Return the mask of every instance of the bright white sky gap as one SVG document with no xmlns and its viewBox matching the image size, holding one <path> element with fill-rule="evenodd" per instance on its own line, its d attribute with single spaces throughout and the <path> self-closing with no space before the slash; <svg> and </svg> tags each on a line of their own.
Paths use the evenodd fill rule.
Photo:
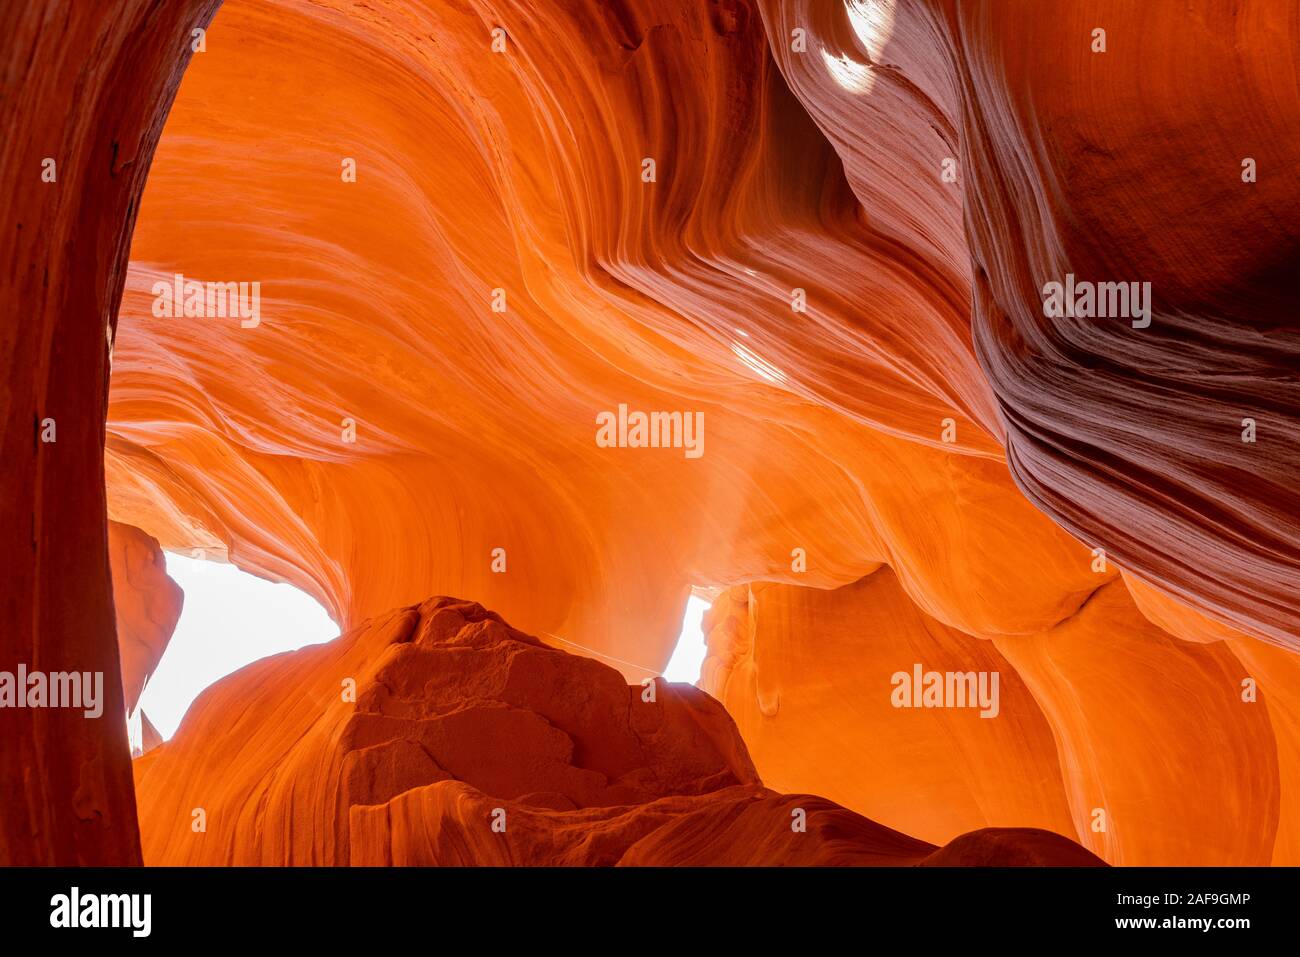
<svg viewBox="0 0 1300 957">
<path fill-rule="evenodd" d="M 340 630 L 316 600 L 291 585 L 272 583 L 244 572 L 229 564 L 197 560 L 170 553 L 166 555 L 167 572 L 186 593 L 179 623 L 157 669 L 141 696 L 141 707 L 165 740 L 172 736 L 192 701 L 210 684 L 260 658 L 337 638 Z"/>
<path fill-rule="evenodd" d="M 662 675 L 667 681 L 693 684 L 698 681 L 702 664 L 706 654 L 707 647 L 704 641 L 702 617 L 712 604 L 692 594 L 688 600 L 678 641 L 670 660 Z"/>
<path fill-rule="evenodd" d="M 180 621 L 159 665 L 141 696 L 141 707 L 165 740 L 173 735 L 193 700 L 213 682 L 263 657 L 331 640 L 339 634 L 339 629 L 316 600 L 289 584 L 274 584 L 239 570 L 233 565 L 193 559 L 169 552 L 166 556 L 167 572 L 186 593 Z M 702 616 L 711 604 L 693 595 L 687 602 L 681 635 L 663 676 L 671 682 L 697 682 L 706 650 L 702 630 Z"/>
</svg>

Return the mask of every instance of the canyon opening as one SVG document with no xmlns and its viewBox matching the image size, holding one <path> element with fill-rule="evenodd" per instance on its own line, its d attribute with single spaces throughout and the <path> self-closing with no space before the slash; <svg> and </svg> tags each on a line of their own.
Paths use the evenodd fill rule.
<svg viewBox="0 0 1300 957">
<path fill-rule="evenodd" d="M 721 866 L 757 912 L 784 913 L 781 868 L 860 867 L 862 894 L 834 912 L 883 922 L 998 918 L 998 928 L 1240 931 L 1286 895 L 1259 892 L 1300 864 L 1300 329 L 1293 269 L 1300 218 L 1300 0 L 462 0 L 17 0 L 0 4 L 0 278 L 4 537 L 0 541 L 0 870 L 19 924 L 184 940 L 184 895 L 320 930 L 319 914 L 382 913 L 403 930 L 438 906 L 459 917 L 494 897 L 623 913 L 600 902 L 637 886 L 711 893 L 698 869 Z M 478 869 L 459 883 L 432 868 L 532 868 L 517 878 Z M 1161 868 L 1149 887 L 1124 885 L 1129 867 Z M 585 868 L 641 868 L 587 885 Z M 1193 886 L 1183 868 L 1222 868 Z"/>
</svg>

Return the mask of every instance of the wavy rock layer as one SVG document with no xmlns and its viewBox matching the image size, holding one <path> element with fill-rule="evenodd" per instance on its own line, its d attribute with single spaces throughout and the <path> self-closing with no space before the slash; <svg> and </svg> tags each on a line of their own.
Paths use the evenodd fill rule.
<svg viewBox="0 0 1300 957">
<path fill-rule="evenodd" d="M 759 758 L 792 791 L 835 778 L 842 804 L 904 816 L 939 841 L 976 822 L 1071 830 L 1114 861 L 1173 864 L 1201 846 L 1214 862 L 1295 861 L 1300 531 L 1296 313 L 1286 270 L 1296 250 L 1297 3 L 1266 0 L 1165 11 L 1144 3 L 744 0 L 718 2 L 229 0 L 193 60 L 140 200 L 154 144 L 207 3 L 90 5 L 50 0 L 2 12 L 4 224 L 4 361 L 4 499 L 29 532 L 4 539 L 3 658 L 119 673 L 109 602 L 105 509 L 167 548 L 203 549 L 316 594 L 345 628 L 437 592 L 473 595 L 528 630 L 612 661 L 637 682 L 664 666 L 691 585 L 827 590 L 753 626 L 776 669 L 720 688 Z M 4 801 L 0 856 L 9 862 L 132 861 L 136 853 L 123 740 L 55 713 L 5 716 Z M 913 811 L 823 747 L 820 768 L 800 761 L 798 741 L 820 733 L 860 749 L 879 702 L 860 703 L 847 675 L 877 687 L 918 649 L 1014 672 L 1000 729 L 919 734 L 937 760 L 978 753 L 971 765 L 923 768 L 892 741 L 876 746 L 935 802 Z M 1151 281 L 1152 324 L 1046 316 L 1040 289 L 1069 273 L 1085 281 Z M 704 454 L 598 446 L 595 417 L 623 406 L 704 414 Z M 261 283 L 256 321 L 159 315 L 154 284 L 180 274 L 199 281 Z M 1188 774 L 1208 733 L 1217 819 L 1188 805 Z M 403 808 L 404 820 L 425 820 L 455 801 L 441 792 Z M 978 770 L 988 754 L 1016 772 L 1000 781 Z M 835 637 L 823 660 L 811 622 L 824 619 Z M 58 444 L 36 441 L 46 417 L 58 421 Z M 57 184 L 38 178 L 48 156 L 61 160 Z M 855 596 L 879 588 L 882 620 Z M 312 855 L 340 849 L 297 831 Z M 1173 809 L 1164 828 L 1144 821 L 1153 807 Z M 774 714 L 771 687 L 786 690 L 792 706 Z M 1143 742 L 1175 735 L 1155 762 Z M 1157 728 L 1166 706 L 1186 724 Z M 894 633 L 858 638 L 873 621 Z M 102 392 L 113 349 L 112 401 Z M 1097 807 L 1114 826 L 1092 831 Z"/>
<path fill-rule="evenodd" d="M 1201 5 L 1172 24 L 1141 3 L 1078 4 L 1033 21 L 1042 6 L 1019 0 L 949 14 L 959 69 L 972 107 L 962 115 L 968 233 L 976 277 L 973 322 L 977 351 L 1006 418 L 1008 459 L 1025 494 L 1075 534 L 1105 546 L 1110 556 L 1140 577 L 1217 620 L 1295 650 L 1300 609 L 1295 586 L 1300 577 L 1300 385 L 1300 327 L 1292 264 L 1300 247 L 1300 194 L 1293 172 L 1300 141 L 1300 97 L 1292 54 L 1300 38 L 1295 4 Z M 1150 328 L 1137 329 L 1127 320 L 1045 319 L 1040 289 L 1070 272 L 1083 281 L 1149 281 L 1153 307 Z M 1108 52 L 1095 55 L 1086 38 L 1096 26 L 1108 30 Z M 1246 182 L 1245 162 L 1254 164 L 1257 180 Z"/>
<path fill-rule="evenodd" d="M 223 547 L 240 566 L 308 587 L 347 625 L 437 590 L 474 595 L 534 632 L 547 632 L 654 672 L 668 656 L 689 586 L 776 578 L 828 586 L 849 583 L 887 561 L 921 606 L 970 633 L 1029 633 L 1056 625 L 1097 585 L 1086 550 L 1032 508 L 1014 487 L 987 430 L 997 419 L 973 353 L 963 290 L 868 221 L 836 155 L 772 64 L 760 17 L 676 3 L 629 6 L 509 4 L 496 11 L 416 3 L 372 21 L 363 9 L 255 1 L 226 4 L 190 74 L 149 185 L 124 312 L 136 335 L 122 338 L 114 377 L 108 458 L 113 517 L 150 529 L 168 548 Z M 154 317 L 152 283 L 177 273 L 200 279 L 262 281 L 262 322 Z M 624 404 L 635 410 L 700 410 L 706 422 L 704 454 L 597 447 L 595 416 Z M 491 26 L 509 24 L 507 53 L 491 53 Z M 811 556 L 803 579 L 790 570 L 794 547 Z M 655 183 L 640 180 L 644 158 L 657 161 Z M 357 182 L 343 182 L 341 162 L 356 159 Z M 507 572 L 493 572 L 494 548 L 506 552 Z M 807 312 L 790 308 L 794 288 L 807 296 Z M 240 187 L 213 193 L 225 170 Z M 504 290 L 505 312 L 492 311 L 493 289 Z M 955 442 L 943 443 L 944 419 L 954 420 Z M 914 522 L 921 502 L 936 518 Z"/>
<path fill-rule="evenodd" d="M 811 795 L 779 795 L 763 788 L 733 722 L 715 700 L 691 687 L 657 681 L 629 687 L 611 667 L 546 646 L 473 603 L 438 597 L 366 623 L 331 644 L 265 659 L 214 685 L 196 703 L 177 736 L 135 763 L 147 864 L 564 864 L 918 864 L 937 856 L 942 863 L 1098 864 L 1096 857 L 1064 838 L 1031 829 L 982 833 L 940 850 Z"/>
<path fill-rule="evenodd" d="M 957 13 L 940 4 L 624 5 L 397 5 L 382 15 L 342 4 L 236 0 L 225 7 L 173 113 L 137 231 L 112 408 L 108 454 L 112 514 L 155 531 L 167 547 L 222 547 L 242 566 L 306 586 L 348 623 L 439 588 L 478 595 L 528 626 L 653 668 L 664 657 L 685 586 L 788 577 L 792 547 L 815 555 L 806 585 L 845 585 L 885 561 L 924 610 L 973 635 L 1027 634 L 1055 627 L 1091 590 L 1086 549 L 1031 511 L 1001 464 L 1004 443 L 1015 481 L 1057 521 L 1163 595 L 1227 627 L 1294 648 L 1297 543 L 1291 331 L 1257 270 L 1239 275 L 1203 247 L 1228 241 L 1203 218 L 1174 215 L 1188 183 L 1159 192 L 1175 144 L 1144 152 L 1144 131 L 1202 122 L 1212 111 L 1146 95 L 1152 67 L 1123 49 L 1150 41 L 1165 64 L 1205 62 L 1226 25 L 1242 32 L 1235 71 L 1254 85 L 1279 34 L 1261 10 L 1173 32 L 1122 7 L 1041 20 L 1033 58 L 1006 49 L 1033 5 Z M 1155 324 L 1044 319 L 1039 286 L 1059 272 L 1106 278 L 1123 266 L 1157 287 Z M 596 447 L 594 416 L 625 403 L 632 409 L 698 409 L 708 424 L 705 456 Z M 179 273 L 202 280 L 262 282 L 261 322 L 153 316 L 153 283 Z M 1264 96 L 1216 129 L 1214 144 L 1250 139 L 1284 149 L 1286 105 Z M 1242 224 L 1287 185 L 1244 184 L 1225 158 L 1222 176 L 1199 163 L 1185 175 L 1222 193 Z M 1204 260 L 1256 297 L 1227 308 L 1228 288 L 1187 272 Z M 1292 241 L 1281 225 L 1250 236 L 1271 263 Z M 1087 22 L 1107 20 L 1116 49 L 1090 53 Z M 1262 439 L 1243 444 L 1238 419 L 1256 419 Z M 1154 248 L 1154 221 L 1182 223 Z M 493 572 L 495 548 L 509 555 L 507 575 Z M 916 523 L 918 507 L 955 512 Z M 1080 151 L 1096 159 L 1061 170 Z"/>
<path fill-rule="evenodd" d="M 103 717 L 92 721 L 73 709 L 5 709 L 0 715 L 0 865 L 138 864 L 139 848 L 113 618 L 104 491 L 104 427 L 109 369 L 132 229 L 151 158 L 188 53 L 185 37 L 212 16 L 217 0 L 187 0 L 161 5 L 143 0 L 125 0 L 112 6 L 55 1 L 0 4 L 0 218 L 5 236 L 0 264 L 0 490 L 6 528 L 0 539 L 0 669 L 12 673 L 19 664 L 49 672 L 87 671 L 105 674 Z"/>
<path fill-rule="evenodd" d="M 1115 863 L 1295 861 L 1298 520 L 1294 319 L 1277 266 L 1294 252 L 1294 181 L 1281 173 L 1295 136 L 1295 84 L 1283 65 L 1299 19 L 1273 3 L 1245 3 L 1176 23 L 1147 5 L 773 0 L 437 4 L 230 0 L 172 111 L 136 232 L 108 420 L 110 512 L 176 548 L 213 548 L 243 567 L 308 588 L 347 626 L 434 592 L 473 595 L 527 629 L 613 663 L 636 682 L 663 668 L 690 585 L 744 586 L 733 604 L 756 618 L 713 644 L 711 687 L 732 711 L 764 774 L 786 791 L 812 791 L 934 843 L 976 827 L 1034 825 L 1078 838 Z M 876 690 L 921 657 L 1002 673 L 1008 703 L 997 719 L 894 711 Z M 1069 272 L 1082 280 L 1151 281 L 1153 324 L 1044 316 L 1041 287 Z M 595 416 L 619 408 L 703 412 L 705 453 L 598 447 Z M 179 274 L 203 280 L 262 282 L 261 322 L 155 316 L 153 283 Z M 438 815 L 454 798 L 439 792 L 403 807 L 407 816 Z M 1205 773 L 1217 812 L 1191 803 Z M 1260 178 L 1244 183 L 1240 153 L 1258 160 Z M 1257 442 L 1241 442 L 1241 419 L 1257 421 Z"/>
<path fill-rule="evenodd" d="M 886 567 L 857 583 L 832 591 L 768 584 L 737 587 L 720 597 L 706 617 L 709 652 L 699 686 L 722 701 L 736 721 L 766 782 L 778 789 L 809 789 L 898 829 L 939 844 L 963 832 L 1012 821 L 1074 836 L 1051 729 L 1026 686 L 992 643 L 970 637 L 923 614 L 909 599 Z M 900 710 L 891 704 L 891 676 L 898 671 L 910 673 L 917 662 L 927 671 L 999 671 L 999 714 L 981 719 L 977 709 Z"/>
<path fill-rule="evenodd" d="M 1196 643 L 1177 640 L 1151 624 L 1133 625 L 1133 601 L 1118 580 L 1105 585 L 1072 619 L 1043 634 L 981 641 L 944 626 L 912 606 L 887 568 L 833 592 L 782 585 L 746 585 L 723 594 L 706 617 L 709 651 L 700 685 L 727 705 L 749 747 L 757 768 L 770 787 L 814 790 L 889 826 L 937 843 L 974 829 L 1014 820 L 1070 836 L 1112 864 L 1291 864 L 1295 858 L 1295 690 L 1294 656 L 1259 641 Z M 918 665 L 926 671 L 999 673 L 999 714 L 984 719 L 977 708 L 901 708 L 894 705 L 892 676 Z"/>
</svg>

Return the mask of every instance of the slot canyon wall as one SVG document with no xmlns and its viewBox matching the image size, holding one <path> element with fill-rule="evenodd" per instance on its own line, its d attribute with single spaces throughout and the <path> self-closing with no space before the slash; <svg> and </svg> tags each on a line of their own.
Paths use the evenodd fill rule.
<svg viewBox="0 0 1300 957">
<path fill-rule="evenodd" d="M 812 861 L 920 861 L 953 838 L 987 828 L 1043 828 L 1115 864 L 1300 864 L 1300 481 L 1300 332 L 1288 263 L 1297 254 L 1300 4 L 1267 0 L 1226 5 L 845 0 L 463 0 L 228 0 L 93 12 L 57 1 L 3 14 L 4 73 L 6 146 L 5 395 L 5 500 L 24 521 L 5 537 L 5 659 L 92 662 L 117 675 L 105 526 L 293 583 L 319 598 L 347 634 L 337 647 L 278 657 L 216 685 L 171 741 L 136 761 L 134 797 L 124 738 L 30 714 L 16 736 L 60 746 L 1 755 L 6 805 L 50 810 L 0 824 L 4 861 L 133 862 L 162 863 L 425 863 L 439 861 L 683 862 L 690 835 L 739 821 L 715 859 Z M 339 674 L 388 669 L 413 683 L 447 652 L 378 633 L 436 595 L 463 596 L 513 624 L 509 641 L 597 657 L 637 689 L 668 661 L 691 586 L 717 587 L 701 688 L 722 703 L 743 739 L 691 772 L 624 796 L 638 810 L 612 817 L 581 771 L 619 780 L 636 761 L 444 764 L 441 714 L 336 708 Z M 789 817 L 787 795 L 814 794 L 872 849 L 802 858 L 753 837 L 767 813 Z M 890 677 L 913 667 L 1000 674 L 1000 713 L 894 707 Z M 1082 281 L 1151 282 L 1151 321 L 1044 315 L 1042 288 L 1069 273 Z M 621 409 L 703 415 L 699 448 L 602 448 L 596 416 Z M 177 278 L 260 285 L 255 314 L 171 316 L 159 297 Z M 531 825 L 502 860 L 458 826 L 487 796 L 508 800 Z M 169 609 L 129 662 L 120 622 L 127 697 L 166 639 Z M 330 721 L 310 748 L 281 748 L 279 734 L 327 708 Z M 208 802 L 221 826 L 191 841 L 189 810 Z M 556 670 L 625 693 L 570 654 Z M 275 804 L 276 841 L 255 842 L 263 800 Z M 473 673 L 486 682 L 514 655 L 496 647 Z M 45 155 L 64 156 L 57 185 L 39 180 Z M 320 804 L 297 806 L 296 783 L 318 782 Z M 607 836 L 599 856 L 575 843 L 584 828 Z M 709 708 L 688 691 L 672 691 L 673 708 Z M 56 48 L 40 28 L 66 22 L 70 38 Z M 58 443 L 36 441 L 44 417 L 58 420 Z M 553 714 L 530 682 L 525 711 Z M 712 710 L 713 739 L 736 733 Z M 271 797 L 249 784 L 272 770 Z M 199 53 L 187 39 L 212 18 Z"/>
<path fill-rule="evenodd" d="M 105 714 L 125 713 L 111 593 L 104 487 L 104 430 L 111 356 L 133 229 L 150 160 L 186 63 L 190 30 L 208 23 L 218 0 L 182 0 L 162 6 L 143 0 L 102 5 L 65 2 L 0 4 L 0 184 L 0 218 L 5 236 L 0 278 L 0 358 L 4 372 L 0 406 L 0 494 L 6 523 L 0 539 L 0 669 L 10 673 L 20 664 L 49 672 L 96 671 L 105 674 Z M 125 729 L 86 720 L 78 710 L 5 709 L 0 757 L 0 862 L 10 864 L 100 864 L 140 862 L 139 838 Z"/>
<path fill-rule="evenodd" d="M 734 724 L 718 702 L 687 684 L 628 685 L 618 671 L 594 660 L 547 647 L 474 603 L 438 597 L 367 621 L 334 642 L 258 661 L 201 694 L 175 738 L 135 762 L 146 864 L 181 865 L 773 865 L 1101 865 L 1098 858 L 1064 837 L 1036 828 L 991 828 L 959 836 L 941 848 L 899 833 L 815 795 L 775 793 L 763 787 Z"/>
</svg>

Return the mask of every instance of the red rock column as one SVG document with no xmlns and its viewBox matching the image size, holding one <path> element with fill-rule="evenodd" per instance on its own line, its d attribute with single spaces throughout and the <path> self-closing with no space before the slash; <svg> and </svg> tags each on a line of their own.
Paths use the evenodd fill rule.
<svg viewBox="0 0 1300 957">
<path fill-rule="evenodd" d="M 103 672 L 103 715 L 90 720 L 77 708 L 0 708 L 0 865 L 138 864 L 141 859 L 125 723 L 107 551 L 103 451 L 110 355 L 134 222 L 150 160 L 190 52 L 191 31 L 210 22 L 220 0 L 81 2 L 73 0 L 0 4 L 0 227 L 6 232 L 0 268 L 0 356 L 4 385 L 0 395 L 0 492 L 4 530 L 0 540 L 0 671 L 14 672 L 20 663 L 33 670 Z"/>
</svg>

